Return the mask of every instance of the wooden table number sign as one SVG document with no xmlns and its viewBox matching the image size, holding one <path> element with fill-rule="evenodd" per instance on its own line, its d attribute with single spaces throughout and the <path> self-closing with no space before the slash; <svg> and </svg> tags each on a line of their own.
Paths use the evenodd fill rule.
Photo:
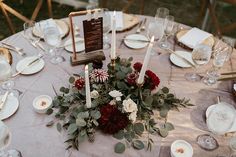
<svg viewBox="0 0 236 157">
<path fill-rule="evenodd" d="M 72 40 L 73 48 L 73 53 L 71 57 L 71 64 L 72 66 L 76 65 L 85 64 L 92 62 L 96 60 L 98 61 L 105 60 L 105 56 L 102 50 L 103 48 L 103 21 L 102 17 L 99 17 L 99 14 L 103 11 L 100 9 L 93 9 L 95 10 L 90 10 L 75 12 L 70 13 L 69 15 Z M 86 15 L 86 19 L 82 21 L 84 39 L 85 49 L 85 53 L 77 54 L 76 51 L 76 47 L 74 27 L 73 17 L 77 16 L 81 16 L 82 15 Z"/>
</svg>

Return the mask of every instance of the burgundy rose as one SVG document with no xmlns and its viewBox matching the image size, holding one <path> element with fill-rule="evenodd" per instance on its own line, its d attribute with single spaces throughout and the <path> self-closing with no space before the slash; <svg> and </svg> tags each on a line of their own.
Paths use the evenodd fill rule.
<svg viewBox="0 0 236 157">
<path fill-rule="evenodd" d="M 84 87 L 85 83 L 85 82 L 84 78 L 80 77 L 75 81 L 75 84 L 74 84 L 77 89 L 80 90 Z"/>
<path fill-rule="evenodd" d="M 151 90 L 156 89 L 154 88 L 158 87 L 159 83 L 160 85 L 160 80 L 158 76 L 150 70 L 147 70 L 146 73 L 147 77 L 150 79 L 151 83 L 150 82 L 151 88 Z"/>
<path fill-rule="evenodd" d="M 136 79 L 137 81 L 138 75 L 135 73 L 131 73 L 127 75 L 126 79 L 129 85 L 135 85 L 136 83 Z"/>
<path fill-rule="evenodd" d="M 126 114 L 121 112 L 118 108 L 114 105 L 107 104 L 107 105 L 101 107 L 100 110 L 101 116 L 99 120 L 98 120 L 101 130 L 105 133 L 112 134 L 116 133 L 121 130 L 125 128 L 128 124 L 129 123 L 129 119 L 128 119 Z"/>
<path fill-rule="evenodd" d="M 142 67 L 142 63 L 138 62 L 136 62 L 133 66 L 133 67 L 136 71 L 140 72 Z"/>
</svg>

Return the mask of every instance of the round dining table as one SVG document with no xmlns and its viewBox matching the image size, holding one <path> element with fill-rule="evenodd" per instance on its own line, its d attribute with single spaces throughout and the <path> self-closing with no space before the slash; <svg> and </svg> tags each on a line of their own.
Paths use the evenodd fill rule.
<svg viewBox="0 0 236 157">
<path fill-rule="evenodd" d="M 118 140 L 109 135 L 102 134 L 100 131 L 96 131 L 95 141 L 92 143 L 85 141 L 81 143 L 78 150 L 72 149 L 66 151 L 67 145 L 65 142 L 66 138 L 66 131 L 58 132 L 56 128 L 56 121 L 53 115 L 40 114 L 35 112 L 32 105 L 34 98 L 40 95 L 48 95 L 54 98 L 55 94 L 53 86 L 58 93 L 61 86 L 67 86 L 69 77 L 74 74 L 78 74 L 83 71 L 85 65 L 75 66 L 71 66 L 70 61 L 72 53 L 60 48 L 60 53 L 66 60 L 59 64 L 52 64 L 50 61 L 50 56 L 45 52 L 38 48 L 33 47 L 22 35 L 22 31 L 4 39 L 3 41 L 15 46 L 21 47 L 28 57 L 41 53 L 45 54 L 43 58 L 45 62 L 44 69 L 33 75 L 20 75 L 14 78 L 15 85 L 14 88 L 20 91 L 19 101 L 20 105 L 16 113 L 3 122 L 11 129 L 12 137 L 10 145 L 7 149 L 15 148 L 21 152 L 23 157 L 118 157 L 122 156 L 127 157 L 170 157 L 170 147 L 172 142 L 179 139 L 185 140 L 192 145 L 194 154 L 193 157 L 206 157 L 229 156 L 230 152 L 229 144 L 229 140 L 234 135 L 231 133 L 221 136 L 212 134 L 217 140 L 220 146 L 215 150 L 211 151 L 207 151 L 199 147 L 196 140 L 199 135 L 206 134 L 211 134 L 207 128 L 205 120 L 205 112 L 207 107 L 217 102 L 217 96 L 220 96 L 221 101 L 228 102 L 236 107 L 232 90 L 233 86 L 233 81 L 223 81 L 211 86 L 207 86 L 202 82 L 192 82 L 186 81 L 184 75 L 189 72 L 193 72 L 195 68 L 180 68 L 171 63 L 169 58 L 170 54 L 164 50 L 160 49 L 155 42 L 153 49 L 155 53 L 151 57 L 148 68 L 157 74 L 160 78 L 161 82 L 158 88 L 165 86 L 169 88 L 177 97 L 190 99 L 194 107 L 180 108 L 180 111 L 170 111 L 168 115 L 168 121 L 174 125 L 175 129 L 169 132 L 169 134 L 165 139 L 156 134 L 152 136 L 154 142 L 152 151 L 142 150 L 136 150 L 132 148 L 127 148 L 123 154 L 115 154 L 114 147 Z M 146 53 L 147 47 L 142 49 L 130 49 L 124 44 L 122 40 L 126 35 L 135 33 L 138 27 L 135 27 L 130 30 L 116 34 L 117 40 L 116 44 L 117 51 L 117 55 L 123 58 L 133 57 L 133 63 L 138 62 L 142 62 Z M 232 71 L 236 70 L 236 53 L 235 49 L 229 60 L 223 66 L 220 71 Z M 172 50 L 181 50 L 188 51 L 179 46 L 175 41 L 173 36 L 168 39 Z M 208 69 L 212 66 L 212 60 L 209 63 L 196 69 L 197 73 L 204 75 Z M 13 60 L 12 68 L 15 69 L 17 62 L 25 57 L 12 52 Z M 104 69 L 110 61 L 109 55 L 110 49 L 103 51 L 107 59 L 103 62 Z M 147 16 L 135 15 L 141 20 L 147 17 L 147 24 L 155 18 Z M 55 124 L 47 128 L 46 124 L 54 119 Z M 64 42 L 72 36 L 70 34 L 61 41 Z M 140 32 L 146 36 L 147 30 Z M 40 41 L 43 46 L 46 46 L 46 42 Z M 69 24 L 68 18 L 62 19 Z M 192 28 L 185 25 L 181 25 L 185 28 Z M 80 20 L 79 16 L 76 20 Z"/>
</svg>

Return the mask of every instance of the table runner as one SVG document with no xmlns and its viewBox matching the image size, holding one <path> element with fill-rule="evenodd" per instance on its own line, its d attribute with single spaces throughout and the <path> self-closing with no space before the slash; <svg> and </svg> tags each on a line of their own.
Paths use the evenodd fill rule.
<svg viewBox="0 0 236 157">
<path fill-rule="evenodd" d="M 164 52 L 155 45 L 154 50 L 157 54 L 151 57 L 149 68 L 159 76 L 161 81 L 159 88 L 166 86 L 179 97 L 191 98 L 191 102 L 197 106 L 189 108 L 181 109 L 181 112 L 171 111 L 168 116 L 168 121 L 174 124 L 175 130 L 170 132 L 168 137 L 163 139 L 158 136 L 153 136 L 155 143 L 152 152 L 144 150 L 138 151 L 131 148 L 126 150 L 122 155 L 114 153 L 114 145 L 118 141 L 109 135 L 105 135 L 98 132 L 94 143 L 85 142 L 80 145 L 80 151 L 73 150 L 65 151 L 66 145 L 64 142 L 66 138 L 65 132 L 59 133 L 54 126 L 50 129 L 45 126 L 54 117 L 36 113 L 33 109 L 32 102 L 35 97 L 42 94 L 46 94 L 53 97 L 55 94 L 53 90 L 52 85 L 58 90 L 62 86 L 67 84 L 69 76 L 75 73 L 81 73 L 83 66 L 72 67 L 69 62 L 69 56 L 72 55 L 64 50 L 61 50 L 62 55 L 66 58 L 66 61 L 58 65 L 54 65 L 49 62 L 49 58 L 45 57 L 45 67 L 41 72 L 30 76 L 18 76 L 15 80 L 15 88 L 23 92 L 19 99 L 21 104 L 15 115 L 4 121 L 10 129 L 12 133 L 12 140 L 10 148 L 15 148 L 20 150 L 25 157 L 70 157 L 80 157 L 101 156 L 108 157 L 112 156 L 139 157 L 149 156 L 162 157 L 170 157 L 170 146 L 173 141 L 177 139 L 183 139 L 191 143 L 194 149 L 194 157 L 198 157 L 202 155 L 205 157 L 211 157 L 219 155 L 225 155 L 229 154 L 228 141 L 229 137 L 215 136 L 221 146 L 217 150 L 209 152 L 204 150 L 197 146 L 196 141 L 197 136 L 201 134 L 208 133 L 204 121 L 203 115 L 206 107 L 216 102 L 216 96 L 221 96 L 221 100 L 235 105 L 234 99 L 231 93 L 232 87 L 232 81 L 221 82 L 213 86 L 207 86 L 200 82 L 195 83 L 189 82 L 184 79 L 184 73 L 193 71 L 193 69 L 184 69 L 174 66 L 169 59 L 169 54 Z M 134 62 L 138 61 L 142 62 L 145 55 L 146 49 L 135 50 L 127 48 L 123 43 L 120 47 L 121 40 L 125 35 L 135 33 L 136 27 L 132 30 L 127 32 L 117 34 L 117 53 L 122 57 L 128 57 L 133 56 Z M 28 56 L 37 54 L 40 50 L 35 49 L 32 45 L 21 36 L 21 32 L 3 40 L 16 46 L 22 47 Z M 230 62 L 226 62 L 222 70 L 229 71 L 236 68 L 236 64 L 234 61 L 236 57 L 235 49 Z M 210 68 L 211 63 L 198 68 L 198 72 L 203 74 Z M 13 51 L 13 68 L 22 57 L 17 55 Z M 105 53 L 107 59 L 104 63 L 104 68 L 109 61 L 109 54 L 110 50 L 106 50 Z M 175 50 L 181 50 L 183 49 L 175 44 Z M 147 17 L 147 23 L 155 18 Z M 144 16 L 139 16 L 140 19 L 144 19 Z M 170 43 L 173 43 L 173 39 L 170 39 Z"/>
</svg>

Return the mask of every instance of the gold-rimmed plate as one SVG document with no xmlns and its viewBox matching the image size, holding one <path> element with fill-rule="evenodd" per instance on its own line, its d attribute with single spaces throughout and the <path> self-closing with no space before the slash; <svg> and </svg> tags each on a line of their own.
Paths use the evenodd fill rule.
<svg viewBox="0 0 236 157">
<path fill-rule="evenodd" d="M 2 56 L 6 58 L 9 64 L 13 64 L 11 63 L 13 62 L 12 55 L 8 49 L 1 47 L 0 48 L 0 56 Z"/>
</svg>

